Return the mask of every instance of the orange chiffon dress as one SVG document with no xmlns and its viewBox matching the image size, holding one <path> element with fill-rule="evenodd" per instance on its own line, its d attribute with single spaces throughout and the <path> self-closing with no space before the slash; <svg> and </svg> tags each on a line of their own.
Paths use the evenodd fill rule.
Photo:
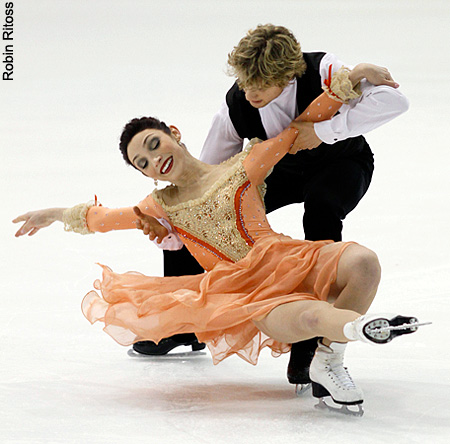
<svg viewBox="0 0 450 444">
<path fill-rule="evenodd" d="M 278 305 L 301 300 L 327 300 L 331 283 L 335 281 L 339 257 L 349 244 L 329 241 L 313 241 L 296 240 L 272 230 L 267 220 L 263 200 L 264 180 L 274 165 L 288 152 L 296 137 L 297 131 L 289 127 L 275 138 L 264 141 L 252 140 L 246 149 L 228 161 L 230 166 L 225 174 L 200 198 L 172 206 L 166 205 L 159 190 L 155 190 L 138 205 L 143 213 L 159 218 L 165 218 L 206 272 L 202 275 L 174 277 L 149 277 L 137 272 L 117 273 L 103 265 L 103 278 L 94 283 L 95 289 L 86 295 L 82 303 L 82 312 L 91 323 L 98 321 L 104 322 L 104 330 L 123 346 L 144 340 L 159 341 L 174 334 L 194 332 L 200 341 L 207 344 L 215 364 L 234 354 L 253 364 L 257 363 L 258 356 L 262 348 L 270 347 L 275 356 L 290 350 L 290 344 L 278 342 L 268 337 L 256 328 L 252 320 L 260 320 Z M 91 206 L 86 215 L 86 223 L 89 230 L 103 232 L 118 229 L 135 228 L 136 217 L 131 208 L 109 209 L 102 206 Z"/>
</svg>

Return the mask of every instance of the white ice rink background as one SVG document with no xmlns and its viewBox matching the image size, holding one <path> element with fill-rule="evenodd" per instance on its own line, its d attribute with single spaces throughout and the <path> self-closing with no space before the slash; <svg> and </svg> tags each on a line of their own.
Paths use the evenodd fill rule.
<svg viewBox="0 0 450 444">
<path fill-rule="evenodd" d="M 450 2 L 435 0 L 315 0 L 209 0 L 159 1 L 91 0 L 14 0 L 14 81 L 0 81 L 1 206 L 0 407 L 0 443 L 153 443 L 157 444 L 294 443 L 408 443 L 441 444 L 450 442 L 450 355 L 448 346 L 450 279 L 450 157 L 447 131 L 450 125 L 449 49 Z M 95 193 L 104 205 L 114 207 L 135 204 L 153 189 L 153 183 L 125 165 L 118 150 L 118 139 L 123 123 L 136 116 L 153 115 L 178 126 L 190 151 L 198 155 L 210 123 L 233 80 L 225 75 L 226 55 L 250 27 L 269 22 L 283 25 L 294 31 L 305 51 L 322 50 L 334 53 L 349 65 L 365 61 L 387 66 L 412 104 L 408 113 L 366 136 L 376 156 L 376 169 L 370 191 L 344 223 L 344 238 L 370 247 L 378 253 L 383 269 L 382 283 L 371 311 L 395 311 L 433 321 L 433 325 L 385 346 L 374 347 L 357 343 L 349 345 L 346 362 L 355 380 L 365 390 L 365 414 L 363 418 L 345 417 L 313 409 L 316 402 L 309 394 L 297 399 L 285 376 L 288 355 L 275 359 L 265 352 L 256 368 L 234 357 L 214 367 L 208 352 L 194 357 L 132 358 L 96 325 L 92 327 L 80 313 L 80 302 L 101 272 L 96 262 L 107 264 L 116 271 L 136 270 L 148 274 L 162 274 L 162 254 L 137 231 L 83 236 L 64 232 L 60 223 L 29 238 L 16 239 L 12 218 L 28 210 L 56 206 L 69 206 L 92 199 Z M 273 226 L 286 234 L 302 237 L 302 205 L 285 208 L 270 216 Z M 4 5 L 0 7 L 0 24 L 5 24 Z"/>
</svg>

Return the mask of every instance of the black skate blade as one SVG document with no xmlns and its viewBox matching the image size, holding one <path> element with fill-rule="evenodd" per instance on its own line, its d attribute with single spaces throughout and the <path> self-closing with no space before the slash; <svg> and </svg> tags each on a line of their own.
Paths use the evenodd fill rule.
<svg viewBox="0 0 450 444">
<path fill-rule="evenodd" d="M 207 353 L 203 351 L 194 351 L 169 353 L 162 355 L 150 355 L 142 354 L 137 352 L 130 348 L 127 352 L 128 356 L 132 358 L 137 359 L 149 361 L 168 361 L 184 359 L 193 359 L 207 355 Z"/>
<path fill-rule="evenodd" d="M 302 384 L 296 384 L 295 389 L 296 396 L 301 396 L 303 395 L 311 389 L 312 385 L 311 383 L 304 383 Z"/>
<path fill-rule="evenodd" d="M 330 411 L 334 413 L 343 414 L 348 416 L 361 417 L 364 415 L 364 411 L 363 407 L 361 403 L 357 404 L 338 404 L 333 401 L 331 397 L 327 397 L 326 401 L 322 396 L 318 402 L 315 406 L 316 409 Z"/>
<path fill-rule="evenodd" d="M 429 325 L 432 323 L 430 322 L 426 322 L 420 323 L 418 319 L 414 317 L 397 316 L 394 320 L 390 323 L 392 327 L 399 327 L 399 329 L 393 329 L 391 332 L 392 338 L 406 334 L 410 334 L 416 332 L 420 326 Z"/>
<path fill-rule="evenodd" d="M 429 323 L 420 323 L 416 317 L 411 317 L 399 315 L 391 319 L 381 318 L 375 319 L 366 325 L 363 330 L 363 333 L 368 339 L 377 344 L 385 344 L 391 341 L 396 337 L 416 332 L 420 326 L 431 324 Z"/>
<path fill-rule="evenodd" d="M 399 336 L 403 334 L 409 334 L 414 332 L 418 330 L 418 326 L 412 325 L 408 326 L 408 324 L 418 324 L 419 322 L 416 317 L 408 317 L 399 315 L 394 318 L 389 322 L 390 326 L 395 327 L 403 326 L 403 329 L 396 330 L 392 330 L 391 333 L 394 336 Z"/>
</svg>

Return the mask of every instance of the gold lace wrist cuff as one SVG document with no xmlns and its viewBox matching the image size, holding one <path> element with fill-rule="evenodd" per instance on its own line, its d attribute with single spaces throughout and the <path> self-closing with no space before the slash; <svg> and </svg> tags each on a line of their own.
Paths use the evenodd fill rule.
<svg viewBox="0 0 450 444">
<path fill-rule="evenodd" d="M 354 87 L 352 87 L 352 83 L 349 78 L 350 71 L 347 67 L 342 66 L 339 70 L 335 72 L 331 78 L 331 80 L 328 78 L 324 83 L 323 89 L 329 97 L 333 99 L 342 103 L 348 103 L 349 100 L 357 98 L 362 94 L 359 88 L 359 83 Z"/>
<path fill-rule="evenodd" d="M 86 218 L 88 209 L 94 205 L 91 201 L 90 203 L 86 203 L 77 205 L 71 208 L 66 209 L 63 214 L 64 231 L 72 231 L 81 234 L 92 234 L 92 233 L 87 226 Z"/>
</svg>

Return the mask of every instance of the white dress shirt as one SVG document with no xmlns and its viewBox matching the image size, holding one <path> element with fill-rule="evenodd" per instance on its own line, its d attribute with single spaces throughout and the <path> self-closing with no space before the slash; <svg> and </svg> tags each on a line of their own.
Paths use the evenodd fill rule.
<svg viewBox="0 0 450 444">
<path fill-rule="evenodd" d="M 396 89 L 385 85 L 375 86 L 364 79 L 360 83 L 362 95 L 358 98 L 341 107 L 338 115 L 327 121 L 319 122 L 314 124 L 314 129 L 319 139 L 328 144 L 332 144 L 338 141 L 364 134 L 388 122 L 406 111 L 409 106 L 408 99 Z M 242 150 L 244 141 L 237 133 L 231 121 L 227 104 L 224 102 L 214 117 L 199 159 L 209 164 L 217 164 L 233 156 Z M 296 103 L 297 80 L 293 79 L 278 97 L 262 108 L 258 109 L 262 123 L 268 138 L 274 137 L 287 127 L 298 115 Z M 328 76 L 329 65 L 332 65 L 332 74 L 344 65 L 344 64 L 331 53 L 326 53 L 320 63 L 320 76 L 323 85 Z M 353 68 L 349 65 L 345 65 L 350 69 Z"/>
</svg>

